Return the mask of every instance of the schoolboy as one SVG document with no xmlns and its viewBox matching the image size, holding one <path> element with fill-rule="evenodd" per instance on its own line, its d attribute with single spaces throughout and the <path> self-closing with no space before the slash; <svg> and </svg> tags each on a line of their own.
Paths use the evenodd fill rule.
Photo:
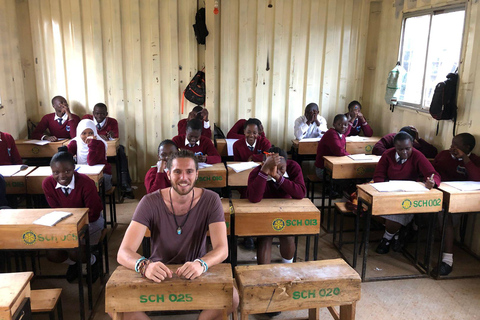
<svg viewBox="0 0 480 320">
<path fill-rule="evenodd" d="M 177 125 L 178 131 L 178 135 L 186 135 L 187 124 L 189 120 L 195 119 L 202 120 L 203 124 L 202 136 L 204 136 L 210 139 L 212 138 L 212 134 L 209 120 L 208 119 L 209 114 L 207 109 L 200 106 L 195 106 L 189 114 L 187 119 L 183 119 L 179 121 Z"/>
<path fill-rule="evenodd" d="M 16 146 L 15 141 L 11 135 L 5 132 L 0 132 L 0 165 L 19 165 L 23 164 L 21 157 Z"/>
<path fill-rule="evenodd" d="M 157 165 L 148 170 L 147 174 L 146 174 L 144 183 L 146 188 L 147 193 L 151 193 L 157 190 L 169 187 L 171 186 L 170 180 L 168 178 L 167 171 L 167 163 L 169 158 L 174 154 L 178 153 L 178 148 L 172 140 L 166 140 L 162 141 L 159 145 L 158 150 L 158 160 Z"/>
<path fill-rule="evenodd" d="M 186 135 L 181 135 L 175 136 L 172 140 L 178 148 L 188 150 L 194 153 L 198 161 L 199 162 L 203 162 L 209 164 L 221 163 L 221 156 L 219 155 L 210 138 L 208 138 L 202 135 L 202 131 L 203 125 L 202 121 L 197 119 L 191 119 L 187 124 Z"/>
<path fill-rule="evenodd" d="M 271 144 L 269 140 L 261 136 L 259 131 L 258 124 L 258 120 L 250 118 L 245 122 L 244 129 L 244 136 L 233 144 L 234 161 L 263 161 L 264 157 L 264 152 L 271 148 Z"/>
<path fill-rule="evenodd" d="M 425 187 L 429 189 L 439 185 L 441 181 L 441 177 L 426 157 L 419 151 L 413 148 L 413 137 L 408 133 L 401 131 L 394 138 L 394 147 L 386 151 L 380 159 L 376 167 L 373 178 L 374 182 L 385 182 L 391 180 L 407 180 L 416 181 L 423 177 L 425 182 Z M 381 217 L 385 219 L 385 232 L 380 244 L 376 247 L 376 252 L 380 254 L 384 254 L 388 253 L 394 237 L 396 243 L 394 247 L 394 251 L 399 251 L 403 244 L 403 239 L 399 239 L 398 232 L 402 226 L 406 226 L 413 218 L 413 214 L 400 214 L 396 215 L 386 215 Z"/>
<path fill-rule="evenodd" d="M 76 128 L 81 119 L 76 115 L 71 113 L 69 106 L 65 98 L 61 96 L 55 96 L 52 100 L 52 106 L 56 112 L 45 115 L 38 124 L 32 134 L 32 139 L 47 140 L 53 142 L 59 139 L 73 139 L 76 135 Z M 48 129 L 50 135 L 45 135 L 44 133 Z"/>
<path fill-rule="evenodd" d="M 348 113 L 344 114 L 346 115 L 349 123 L 350 129 L 347 136 L 358 136 L 362 131 L 364 136 L 369 137 L 373 136 L 373 130 L 369 125 L 361 112 L 362 106 L 358 101 L 354 100 L 354 101 L 350 102 L 348 106 Z"/>
<path fill-rule="evenodd" d="M 306 106 L 304 114 L 295 120 L 294 127 L 294 132 L 295 138 L 299 140 L 306 138 L 321 138 L 328 129 L 327 122 L 325 118 L 319 115 L 319 109 L 317 103 L 310 103 Z"/>
<path fill-rule="evenodd" d="M 433 164 L 434 168 L 438 171 L 443 181 L 480 181 L 480 158 L 472 152 L 476 143 L 474 136 L 468 133 L 462 133 L 456 135 L 452 140 L 450 149 L 442 151 L 435 157 Z M 444 251 L 442 254 L 442 261 L 441 265 L 436 267 L 431 273 L 435 276 L 444 276 L 450 274 L 453 269 L 453 253 L 454 229 L 460 222 L 461 214 L 450 214 L 447 218 L 446 230 L 445 231 Z"/>
<path fill-rule="evenodd" d="M 246 119 L 239 119 L 229 131 L 226 138 L 229 139 L 243 139 L 244 137 L 244 132 L 245 124 L 247 120 Z M 256 121 L 257 127 L 258 127 L 259 135 L 265 138 L 265 135 L 263 126 L 260 120 L 256 118 L 249 118 L 248 120 L 252 120 Z"/>
<path fill-rule="evenodd" d="M 317 147 L 317 151 L 315 164 L 317 177 L 323 180 L 324 161 L 323 156 L 345 156 L 350 154 L 346 150 L 346 135 L 348 128 L 348 122 L 347 117 L 343 114 L 337 114 L 334 119 L 333 124 L 333 128 L 331 128 L 327 131 L 319 142 Z"/>
<path fill-rule="evenodd" d="M 415 127 L 411 126 L 405 126 L 399 130 L 405 132 L 413 137 L 413 147 L 422 153 L 425 157 L 430 158 L 434 158 L 437 154 L 437 149 L 426 141 L 420 138 L 418 131 Z M 387 150 L 394 147 L 394 138 L 397 133 L 391 133 L 384 136 L 375 144 L 371 154 L 377 155 L 381 155 Z"/>
</svg>

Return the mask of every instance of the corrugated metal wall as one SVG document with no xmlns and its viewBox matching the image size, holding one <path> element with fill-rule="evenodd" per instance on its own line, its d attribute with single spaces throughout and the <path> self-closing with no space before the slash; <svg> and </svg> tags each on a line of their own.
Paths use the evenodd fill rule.
<svg viewBox="0 0 480 320">
<path fill-rule="evenodd" d="M 109 107 L 109 114 L 119 120 L 123 144 L 127 145 L 134 179 L 141 180 L 148 167 L 155 163 L 156 150 L 159 142 L 176 134 L 176 122 L 186 116 L 180 114 L 181 93 L 198 68 L 206 66 L 207 103 L 212 119 L 226 132 L 238 118 L 258 117 L 264 124 L 268 136 L 274 144 L 288 148 L 293 135 L 293 123 L 310 101 L 320 104 L 321 113 L 330 122 L 336 113 L 343 112 L 349 100 L 361 98 L 368 19 L 368 1 L 354 0 L 273 0 L 273 8 L 268 8 L 268 0 L 220 0 L 220 15 L 213 15 L 213 0 L 200 1 L 194 0 L 101 0 L 17 0 L 15 5 L 18 18 L 18 36 L 23 65 L 26 70 L 24 85 L 28 89 L 25 95 L 28 118 L 38 121 L 44 113 L 52 112 L 50 100 L 54 95 L 65 95 L 74 112 L 80 115 L 90 112 L 95 103 L 104 101 Z M 210 32 L 206 46 L 197 45 L 192 26 L 197 8 L 205 5 L 207 9 L 207 26 Z M 1 0 L 0 3 L 12 6 L 12 1 Z"/>
</svg>

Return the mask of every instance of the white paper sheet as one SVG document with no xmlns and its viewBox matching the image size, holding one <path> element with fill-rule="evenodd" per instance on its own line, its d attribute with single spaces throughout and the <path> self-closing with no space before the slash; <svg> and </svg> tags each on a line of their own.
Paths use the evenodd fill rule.
<svg viewBox="0 0 480 320">
<path fill-rule="evenodd" d="M 0 166 L 0 174 L 5 177 L 10 177 L 17 173 L 21 170 L 22 165 L 4 165 Z"/>
<path fill-rule="evenodd" d="M 480 182 L 470 181 L 452 181 L 448 182 L 445 182 L 445 184 L 449 185 L 459 190 L 464 191 L 471 191 L 480 190 Z"/>
<path fill-rule="evenodd" d="M 203 163 L 198 163 L 199 170 L 200 169 L 207 168 L 212 166 L 211 164 Z"/>
<path fill-rule="evenodd" d="M 299 140 L 299 142 L 316 142 L 320 141 L 321 138 L 317 137 L 319 138 L 304 138 Z"/>
<path fill-rule="evenodd" d="M 380 158 L 380 156 L 372 155 L 360 154 L 357 154 L 353 155 L 348 155 L 349 158 L 356 161 L 367 161 L 378 162 Z"/>
<path fill-rule="evenodd" d="M 78 165 L 78 163 L 75 167 L 75 171 L 76 171 L 83 174 L 99 174 L 103 169 L 105 165 L 104 164 L 100 164 L 92 166 L 84 165 Z"/>
<path fill-rule="evenodd" d="M 62 220 L 72 215 L 73 215 L 73 213 L 60 211 L 53 211 L 51 212 L 46 214 L 40 218 L 34 221 L 33 224 L 48 226 L 53 226 L 55 225 Z"/>
<path fill-rule="evenodd" d="M 230 164 L 226 164 L 228 165 L 226 166 L 231 168 L 237 173 L 251 169 L 256 167 L 260 165 L 260 164 L 253 162 L 240 162 L 242 163 Z"/>
<path fill-rule="evenodd" d="M 233 144 L 239 139 L 225 139 L 227 144 L 227 152 L 228 156 L 232 156 L 234 155 L 233 150 Z"/>
<path fill-rule="evenodd" d="M 396 180 L 394 181 L 375 183 L 371 185 L 377 190 L 381 192 L 425 192 L 429 190 L 421 184 L 413 181 Z"/>
<path fill-rule="evenodd" d="M 40 145 L 38 146 L 46 145 L 50 143 L 50 141 L 46 140 L 28 140 L 23 142 L 27 144 L 31 144 Z"/>
<path fill-rule="evenodd" d="M 350 137 L 346 137 L 346 141 L 349 142 L 354 142 L 367 141 L 368 139 L 369 138 L 358 136 L 348 136 Z"/>
</svg>

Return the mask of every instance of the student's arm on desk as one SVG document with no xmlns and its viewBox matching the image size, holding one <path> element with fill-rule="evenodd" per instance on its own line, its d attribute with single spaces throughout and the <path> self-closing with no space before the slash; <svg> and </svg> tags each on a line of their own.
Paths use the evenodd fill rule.
<svg viewBox="0 0 480 320">
<path fill-rule="evenodd" d="M 90 167 L 91 166 L 98 164 L 104 163 L 106 158 L 106 153 L 105 146 L 103 142 L 99 140 L 93 140 L 89 142 L 88 147 L 89 150 L 87 158 L 87 163 Z"/>
<path fill-rule="evenodd" d="M 367 122 L 365 118 L 364 117 L 360 117 L 362 118 L 359 118 L 359 122 L 361 126 L 361 128 L 365 137 L 372 137 L 373 135 L 373 130 Z"/>
<path fill-rule="evenodd" d="M 221 161 L 221 157 L 213 144 L 209 139 L 206 139 L 204 140 L 206 145 L 204 150 L 205 152 L 203 153 L 207 155 L 207 159 L 206 163 L 209 164 L 213 164 L 220 163 Z"/>
<path fill-rule="evenodd" d="M 375 183 L 380 182 L 384 182 L 388 181 L 388 161 L 386 156 L 382 156 L 379 161 L 375 169 L 374 173 L 373 180 Z"/>
<path fill-rule="evenodd" d="M 246 193 L 246 196 L 251 203 L 257 203 L 261 201 L 263 197 L 265 190 L 267 182 L 266 178 L 260 175 L 260 170 L 262 166 L 253 169 L 249 175 Z M 263 172 L 262 175 L 266 176 Z"/>
<path fill-rule="evenodd" d="M 283 181 L 280 187 L 288 194 L 294 199 L 303 199 L 306 194 L 306 188 L 301 168 L 296 162 L 291 161 L 289 164 L 291 169 L 288 173 L 290 179 L 286 179 L 282 177 L 281 178 Z"/>
<path fill-rule="evenodd" d="M 137 252 L 147 229 L 148 228 L 144 225 L 132 220 L 126 232 L 118 251 L 117 258 L 118 263 L 134 271 L 136 262 L 141 257 Z M 167 277 L 172 277 L 172 271 L 161 262 L 152 262 L 147 267 L 145 274 L 147 278 L 156 282 L 160 282 Z"/>
<path fill-rule="evenodd" d="M 37 125 L 35 129 L 32 134 L 32 139 L 34 139 L 41 140 L 43 135 L 44 135 L 45 130 L 48 128 L 48 120 L 47 116 L 43 116 L 41 120 Z"/>
<path fill-rule="evenodd" d="M 435 183 L 436 186 L 439 186 L 441 182 L 441 178 L 439 173 L 434 169 L 434 167 L 427 158 L 422 155 L 424 154 L 418 153 L 420 154 L 420 158 L 418 164 L 420 172 L 426 181 L 428 179 L 433 175 L 433 179 Z"/>
</svg>

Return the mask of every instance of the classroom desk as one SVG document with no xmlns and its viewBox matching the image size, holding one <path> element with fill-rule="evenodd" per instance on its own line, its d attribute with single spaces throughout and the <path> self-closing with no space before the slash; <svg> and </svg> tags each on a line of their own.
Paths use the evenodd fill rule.
<svg viewBox="0 0 480 320">
<path fill-rule="evenodd" d="M 2 169 L 6 167 L 13 167 L 11 166 L 0 166 L 0 172 L 4 177 L 6 184 L 6 194 L 26 194 L 26 176 L 37 168 L 35 166 L 31 166 L 26 169 L 9 176 L 2 174 Z"/>
<path fill-rule="evenodd" d="M 373 149 L 374 144 L 379 141 L 382 137 L 361 137 L 363 141 L 349 141 L 349 137 L 347 137 L 346 148 L 347 152 L 351 154 L 371 154 Z M 293 148 L 297 151 L 298 155 L 316 155 L 318 143 L 318 141 L 309 141 L 303 142 L 295 139 L 292 140 Z"/>
<path fill-rule="evenodd" d="M 90 246 L 88 222 L 88 208 L 62 208 L 62 211 L 72 212 L 74 214 L 59 222 L 53 227 L 33 224 L 33 222 L 47 213 L 54 211 L 56 209 L 8 209 L 0 211 L 0 247 L 3 250 L 29 250 L 52 249 L 72 249 L 77 250 L 77 255 L 82 256 L 81 247 L 81 239 L 85 238 L 86 255 L 90 257 Z M 82 264 L 78 263 L 78 283 L 80 314 L 80 319 L 85 320 L 83 283 L 82 282 Z M 90 310 L 93 306 L 90 259 L 87 259 L 87 269 L 88 299 Z"/>
<path fill-rule="evenodd" d="M 235 172 L 232 168 L 228 167 L 227 168 L 228 182 L 228 186 L 245 186 L 245 188 L 248 184 L 248 179 L 249 175 L 254 168 L 250 169 L 240 172 Z M 227 165 L 232 164 L 240 163 L 242 162 L 227 162 Z M 261 162 L 255 162 L 260 165 L 261 165 Z"/>
<path fill-rule="evenodd" d="M 107 283 L 105 293 L 105 311 L 111 313 L 114 320 L 122 320 L 124 312 L 145 311 L 188 310 L 223 309 L 223 319 L 227 319 L 227 310 L 231 308 L 233 296 L 233 279 L 231 266 L 227 264 L 220 264 L 210 267 L 206 273 L 193 280 L 182 279 L 175 275 L 175 270 L 181 265 L 168 265 L 174 276 L 158 283 L 142 277 L 139 273 L 121 266 L 114 271 Z"/>
<path fill-rule="evenodd" d="M 443 199 L 444 213 L 442 226 L 445 226 L 447 222 L 448 214 L 475 213 L 480 212 L 480 190 L 470 191 L 462 191 L 445 183 L 441 183 L 438 189 L 443 192 Z M 442 260 L 442 255 L 444 247 L 445 232 L 445 228 L 442 228 L 442 236 L 439 251 L 437 266 L 441 264 Z M 464 236 L 463 234 L 461 241 L 463 244 L 464 240 Z M 441 276 L 438 278 L 443 278 L 448 276 Z M 468 276 L 464 276 L 461 278 L 470 277 Z M 462 277 L 454 277 L 458 279 Z M 449 278 L 454 278 L 450 276 Z"/>
<path fill-rule="evenodd" d="M 236 267 L 237 261 L 237 237 L 254 236 L 271 236 L 294 235 L 318 235 L 320 231 L 320 211 L 307 197 L 299 200 L 295 199 L 264 199 L 258 203 L 252 203 L 247 199 L 232 199 L 233 210 L 232 223 L 232 265 Z M 315 261 L 318 249 L 318 241 L 314 245 L 314 257 Z"/>
<path fill-rule="evenodd" d="M 357 213 L 358 216 L 363 215 L 365 219 L 363 241 L 363 252 L 362 281 L 367 281 L 366 276 L 367 260 L 369 241 L 371 216 L 402 214 L 412 214 L 431 213 L 430 222 L 427 239 L 427 244 L 423 263 L 418 262 L 417 254 L 413 257 L 404 250 L 404 254 L 415 263 L 415 267 L 426 274 L 420 276 L 428 276 L 430 264 L 430 253 L 433 242 L 433 229 L 436 217 L 435 213 L 441 212 L 442 208 L 443 196 L 442 192 L 436 189 L 432 189 L 425 192 L 379 192 L 370 184 L 357 185 L 358 198 Z M 367 280 L 386 280 L 410 278 L 419 276 L 399 276 L 397 277 L 386 277 L 372 278 Z M 361 212 L 365 206 L 367 211 Z M 356 254 L 356 249 L 353 253 Z"/>
<path fill-rule="evenodd" d="M 215 145 L 218 152 L 221 157 L 226 157 L 228 156 L 228 152 L 226 139 L 215 139 Z"/>
<path fill-rule="evenodd" d="M 119 139 L 118 138 L 111 140 L 107 140 L 107 157 L 116 157 L 117 153 L 117 150 L 120 144 Z"/>
<path fill-rule="evenodd" d="M 58 152 L 58 148 L 65 144 L 69 142 L 69 140 L 63 140 L 55 142 L 51 142 L 45 145 L 37 145 L 32 143 L 28 143 L 31 139 L 26 140 L 22 139 L 23 140 L 15 140 L 15 143 L 20 154 L 21 158 L 50 158 Z"/>
<path fill-rule="evenodd" d="M 219 188 L 226 187 L 226 182 L 227 178 L 226 173 L 227 172 L 224 163 L 218 163 L 214 164 L 210 167 L 199 169 L 198 174 L 198 178 L 195 186 L 201 188 Z"/>
<path fill-rule="evenodd" d="M 30 320 L 31 316 L 30 293 L 31 293 L 30 282 L 33 276 L 33 272 L 23 272 L 19 273 L 0 273 L 0 320 L 10 320 L 17 319 Z"/>
</svg>

